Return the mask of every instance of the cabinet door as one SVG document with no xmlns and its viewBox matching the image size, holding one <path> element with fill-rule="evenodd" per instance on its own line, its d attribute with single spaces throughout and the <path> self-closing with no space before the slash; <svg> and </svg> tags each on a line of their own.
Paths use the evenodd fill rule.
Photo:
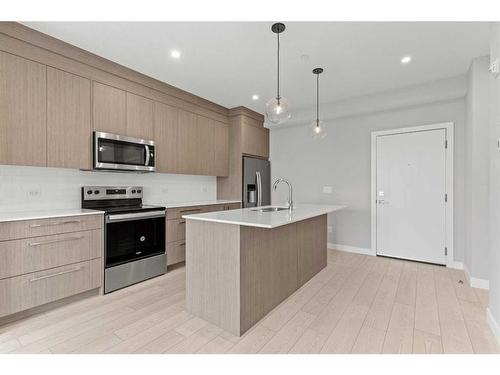
<svg viewBox="0 0 500 375">
<path fill-rule="evenodd" d="M 0 164 L 6 164 L 40 166 L 46 166 L 46 66 L 41 64 L 6 53 L 0 51 Z"/>
<path fill-rule="evenodd" d="M 258 156 L 267 158 L 269 155 L 269 130 L 265 128 L 251 125 L 243 123 L 242 128 L 242 152 L 245 154 Z"/>
<path fill-rule="evenodd" d="M 180 156 L 178 152 L 179 126 L 179 113 L 178 109 L 161 103 L 155 102 L 154 105 L 154 137 L 156 144 L 156 164 L 158 172 L 171 173 L 177 173 L 179 170 L 179 158 Z"/>
<path fill-rule="evenodd" d="M 97 82 L 93 82 L 93 120 L 94 130 L 122 135 L 126 135 L 126 92 L 122 90 Z"/>
<path fill-rule="evenodd" d="M 126 114 L 127 112 L 126 120 L 127 122 L 125 135 L 132 137 L 149 140 L 153 140 L 153 101 L 144 97 L 127 92 L 126 95 Z"/>
<path fill-rule="evenodd" d="M 197 127 L 196 114 L 179 109 L 178 112 L 178 168 L 178 173 L 187 174 L 197 174 L 198 172 Z"/>
<path fill-rule="evenodd" d="M 47 72 L 47 166 L 52 167 L 91 169 L 91 95 L 90 80 L 56 69 L 48 67 Z"/>
<path fill-rule="evenodd" d="M 214 160 L 215 162 L 214 139 L 214 121 L 204 116 L 197 115 L 196 129 L 197 155 L 197 159 L 196 174 L 209 175 L 215 175 Z"/>
<path fill-rule="evenodd" d="M 214 127 L 214 153 L 215 151 L 214 160 L 214 175 L 219 176 L 227 176 L 229 173 L 229 126 L 226 124 L 215 120 Z"/>
</svg>

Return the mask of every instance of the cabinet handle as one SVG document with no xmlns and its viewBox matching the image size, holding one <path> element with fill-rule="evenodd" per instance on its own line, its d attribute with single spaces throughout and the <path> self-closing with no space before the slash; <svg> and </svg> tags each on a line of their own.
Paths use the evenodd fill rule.
<svg viewBox="0 0 500 375">
<path fill-rule="evenodd" d="M 31 223 L 30 228 L 34 228 L 48 226 L 60 225 L 67 224 L 76 224 L 81 223 L 81 220 L 72 220 L 70 221 L 56 222 L 37 224 L 32 224 Z"/>
<path fill-rule="evenodd" d="M 182 243 L 181 244 L 180 242 L 179 247 L 185 246 L 187 244 L 184 242 Z"/>
<path fill-rule="evenodd" d="M 63 271 L 56 273 L 43 276 L 31 279 L 30 282 L 35 282 L 41 280 L 58 276 L 62 275 L 79 271 L 83 269 L 83 267 L 79 267 L 72 269 Z"/>
<path fill-rule="evenodd" d="M 76 236 L 74 237 L 69 237 L 51 240 L 38 242 L 33 242 L 29 243 L 29 246 L 35 247 L 36 246 L 46 245 L 56 243 L 67 241 L 70 241 L 79 240 L 85 237 L 81 236 Z"/>
<path fill-rule="evenodd" d="M 184 224 L 187 222 L 184 220 L 180 221 L 179 220 L 179 224 Z"/>
</svg>

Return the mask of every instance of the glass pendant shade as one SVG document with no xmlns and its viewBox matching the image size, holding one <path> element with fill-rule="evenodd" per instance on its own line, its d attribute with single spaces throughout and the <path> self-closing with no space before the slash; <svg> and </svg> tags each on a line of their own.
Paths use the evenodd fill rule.
<svg viewBox="0 0 500 375">
<path fill-rule="evenodd" d="M 325 138 L 327 135 L 327 131 L 323 122 L 316 120 L 310 126 L 310 133 L 313 139 L 318 140 Z"/>
<path fill-rule="evenodd" d="M 266 104 L 266 113 L 269 121 L 275 124 L 280 124 L 286 121 L 291 118 L 290 106 L 288 100 L 282 97 L 280 99 L 274 98 L 270 99 Z"/>
</svg>

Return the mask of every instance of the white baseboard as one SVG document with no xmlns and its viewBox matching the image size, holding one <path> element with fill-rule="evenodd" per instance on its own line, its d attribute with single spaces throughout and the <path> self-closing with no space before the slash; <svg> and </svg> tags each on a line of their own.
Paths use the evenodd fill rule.
<svg viewBox="0 0 500 375">
<path fill-rule="evenodd" d="M 500 326 L 496 320 L 494 318 L 489 307 L 486 310 L 486 319 L 488 324 L 495 336 L 498 344 L 500 345 Z"/>
<path fill-rule="evenodd" d="M 340 244 L 328 243 L 327 245 L 328 249 L 338 250 L 341 251 L 355 253 L 367 255 L 374 256 L 376 255 L 374 251 L 372 249 L 368 248 L 364 248 L 352 246 L 344 245 Z"/>
<path fill-rule="evenodd" d="M 468 268 L 464 265 L 463 267 L 464 273 L 468 282 L 471 287 L 489 290 L 489 280 L 471 277 Z"/>
<path fill-rule="evenodd" d="M 464 269 L 464 265 L 463 262 L 455 261 L 452 260 L 450 264 L 447 264 L 447 267 L 455 269 L 462 270 Z"/>
</svg>

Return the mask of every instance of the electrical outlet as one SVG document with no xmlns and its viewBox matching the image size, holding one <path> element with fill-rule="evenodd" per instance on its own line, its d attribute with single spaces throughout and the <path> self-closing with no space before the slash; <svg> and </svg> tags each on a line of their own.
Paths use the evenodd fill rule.
<svg viewBox="0 0 500 375">
<path fill-rule="evenodd" d="M 331 186 L 323 186 L 323 193 L 331 194 L 333 190 Z"/>
<path fill-rule="evenodd" d="M 167 194 L 168 194 L 169 190 L 168 188 L 162 188 L 162 193 Z"/>
<path fill-rule="evenodd" d="M 205 193 L 207 192 L 207 187 L 205 186 L 202 187 L 202 192 Z"/>
<path fill-rule="evenodd" d="M 491 61 L 489 69 L 490 73 L 496 78 L 498 78 L 500 73 L 500 63 L 498 58 L 492 61 Z"/>
<path fill-rule="evenodd" d="M 27 191 L 26 194 L 29 197 L 35 197 L 41 195 L 41 190 L 39 189 L 31 189 Z"/>
<path fill-rule="evenodd" d="M 329 226 L 327 227 L 328 233 L 332 233 L 333 229 L 332 226 Z"/>
<path fill-rule="evenodd" d="M 499 152 L 500 150 L 500 136 L 498 139 L 497 137 L 496 143 L 496 147 Z"/>
</svg>

